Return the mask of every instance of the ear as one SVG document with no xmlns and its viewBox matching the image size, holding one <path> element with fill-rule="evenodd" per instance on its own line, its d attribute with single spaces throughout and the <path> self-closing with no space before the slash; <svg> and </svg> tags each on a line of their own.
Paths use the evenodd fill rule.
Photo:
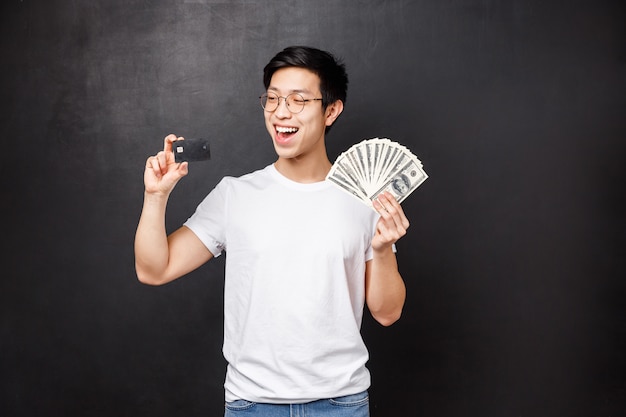
<svg viewBox="0 0 626 417">
<path fill-rule="evenodd" d="M 342 112 L 344 106 L 342 100 L 337 100 L 327 106 L 325 113 L 325 119 L 326 117 L 325 124 L 327 126 L 331 126 L 334 122 L 339 116 Z"/>
</svg>

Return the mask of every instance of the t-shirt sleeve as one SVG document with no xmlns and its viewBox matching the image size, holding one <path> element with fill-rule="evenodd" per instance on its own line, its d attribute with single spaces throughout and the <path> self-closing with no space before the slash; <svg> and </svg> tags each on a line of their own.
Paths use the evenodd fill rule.
<svg viewBox="0 0 626 417">
<path fill-rule="evenodd" d="M 198 206 L 192 216 L 184 223 L 202 242 L 213 255 L 215 257 L 219 256 L 226 247 L 225 227 L 226 221 L 226 210 L 228 190 L 228 181 L 225 177 L 217 185 L 204 199 Z"/>
</svg>

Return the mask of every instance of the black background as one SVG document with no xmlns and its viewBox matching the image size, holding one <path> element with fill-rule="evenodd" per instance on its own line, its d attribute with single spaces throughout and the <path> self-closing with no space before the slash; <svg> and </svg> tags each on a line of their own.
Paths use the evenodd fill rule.
<svg viewBox="0 0 626 417">
<path fill-rule="evenodd" d="M 398 258 L 409 292 L 403 318 L 390 328 L 381 328 L 367 313 L 362 330 L 370 351 L 372 416 L 614 416 L 626 414 L 626 262 L 625 181 L 626 39 L 624 6 L 622 1 L 425 0 L 419 1 L 278 1 L 14 0 L 2 3 L 0 91 L 3 140 L 0 182 L 3 245 L 0 290 L 0 415 L 7 416 L 220 416 L 223 412 L 222 304 L 223 258 L 211 262 L 189 276 L 162 287 L 141 286 L 134 273 L 132 243 L 143 199 L 143 169 L 146 157 L 160 149 L 166 133 L 211 138 L 212 161 L 195 165 L 174 191 L 168 209 L 168 230 L 178 227 L 222 176 L 243 174 L 273 162 L 274 154 L 257 99 L 262 92 L 261 69 L 274 53 L 294 43 L 326 48 L 344 59 L 351 79 L 346 109 L 327 139 L 331 160 L 354 143 L 369 137 L 387 137 L 407 145 L 422 161 L 430 177 L 403 205 L 412 225 L 408 235 L 398 242 Z"/>
</svg>

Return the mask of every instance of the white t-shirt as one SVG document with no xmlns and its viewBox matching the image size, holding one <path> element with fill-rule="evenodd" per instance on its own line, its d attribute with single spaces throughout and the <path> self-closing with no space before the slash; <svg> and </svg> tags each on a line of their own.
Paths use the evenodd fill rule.
<svg viewBox="0 0 626 417">
<path fill-rule="evenodd" d="M 365 264 L 372 256 L 371 242 L 378 216 L 373 210 L 326 181 L 310 184 L 297 183 L 281 175 L 272 164 L 263 169 L 238 178 L 225 177 L 203 201 L 186 224 L 216 257 L 226 250 L 224 343 L 223 352 L 228 364 L 225 386 L 226 402 L 238 399 L 269 403 L 297 403 L 361 392 L 370 386 L 370 375 L 365 366 L 369 356 L 360 333 L 365 294 Z"/>
</svg>

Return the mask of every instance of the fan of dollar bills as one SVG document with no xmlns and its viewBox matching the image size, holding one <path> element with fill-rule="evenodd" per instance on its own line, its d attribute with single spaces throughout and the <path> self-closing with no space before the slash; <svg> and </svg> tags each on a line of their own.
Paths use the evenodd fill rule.
<svg viewBox="0 0 626 417">
<path fill-rule="evenodd" d="M 424 171 L 422 163 L 410 150 L 398 143 L 385 138 L 371 138 L 354 145 L 337 158 L 326 178 L 343 190 L 356 197 L 368 206 L 373 207 L 372 202 L 384 191 L 390 192 L 398 202 L 402 201 L 429 177 Z"/>
</svg>

